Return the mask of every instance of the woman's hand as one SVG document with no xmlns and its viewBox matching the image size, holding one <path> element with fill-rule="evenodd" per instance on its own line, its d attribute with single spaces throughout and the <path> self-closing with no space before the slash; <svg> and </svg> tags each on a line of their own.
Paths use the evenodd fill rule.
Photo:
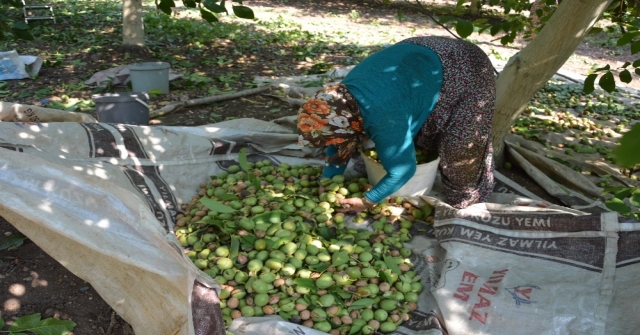
<svg viewBox="0 0 640 335">
<path fill-rule="evenodd" d="M 336 202 L 341 205 L 342 205 L 342 209 L 337 209 L 338 212 L 346 213 L 353 212 L 361 212 L 370 208 L 374 206 L 375 204 L 362 198 L 346 198 L 348 199 L 337 200 Z"/>
</svg>

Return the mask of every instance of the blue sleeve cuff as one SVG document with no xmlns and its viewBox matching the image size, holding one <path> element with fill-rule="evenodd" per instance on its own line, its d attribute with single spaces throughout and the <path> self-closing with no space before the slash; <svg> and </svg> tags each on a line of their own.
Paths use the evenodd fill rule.
<svg viewBox="0 0 640 335">
<path fill-rule="evenodd" d="M 324 163 L 322 177 L 329 178 L 334 177 L 332 176 L 344 174 L 344 172 L 347 168 L 348 162 L 343 165 L 331 165 L 326 162 Z M 330 157 L 338 152 L 337 146 L 333 145 L 328 145 L 325 151 L 325 156 Z"/>
</svg>

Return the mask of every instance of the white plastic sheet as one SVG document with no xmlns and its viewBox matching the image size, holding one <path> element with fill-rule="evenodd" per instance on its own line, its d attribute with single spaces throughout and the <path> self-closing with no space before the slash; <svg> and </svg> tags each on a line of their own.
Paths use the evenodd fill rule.
<svg viewBox="0 0 640 335">
<path fill-rule="evenodd" d="M 275 162 L 320 164 L 320 160 L 304 158 L 317 153 L 297 148 L 292 119 L 267 122 L 250 119 L 241 119 L 203 127 L 150 127 L 95 123 L 0 122 L 0 214 L 49 254 L 82 279 L 88 281 L 114 310 L 132 325 L 136 334 L 224 334 L 214 282 L 193 266 L 172 234 L 174 214 L 197 193 L 199 184 L 233 164 L 241 147 L 249 147 L 249 160 L 270 159 Z M 630 334 L 640 326 L 640 319 L 629 317 L 640 311 L 640 291 L 633 282 L 640 274 L 640 227 L 638 223 L 624 222 L 612 213 L 591 214 L 529 198 L 536 198 L 499 174 L 495 192 L 490 202 L 458 211 L 438 201 L 438 185 L 426 199 L 436 205 L 436 222 L 434 226 L 416 225 L 411 246 L 416 253 L 414 260 L 427 288 L 422 294 L 418 310 L 412 313 L 412 319 L 399 327 L 398 334 Z M 267 335 L 289 333 L 288 326 L 278 325 Z M 242 329 L 254 329 L 251 319 Z"/>
<path fill-rule="evenodd" d="M 224 334 L 216 292 L 217 284 L 194 266 L 184 254 L 173 234 L 173 219 L 181 203 L 187 203 L 207 177 L 218 172 L 232 159 L 236 159 L 240 147 L 251 146 L 261 149 L 251 159 L 267 159 L 266 152 L 287 151 L 285 143 L 290 144 L 297 137 L 287 128 L 271 123 L 249 120 L 242 123 L 240 129 L 212 127 L 193 128 L 145 127 L 99 123 L 80 123 L 0 122 L 0 210 L 0 214 L 49 254 L 79 277 L 89 282 L 113 309 L 132 325 L 136 334 Z M 251 129 L 268 129 L 267 138 L 261 131 L 251 132 L 242 128 L 255 121 Z"/>
<path fill-rule="evenodd" d="M 41 58 L 37 56 L 23 55 L 19 55 L 15 49 L 10 51 L 6 51 L 0 52 L 0 80 L 10 80 L 30 78 L 36 77 L 41 67 L 43 62 Z"/>
</svg>

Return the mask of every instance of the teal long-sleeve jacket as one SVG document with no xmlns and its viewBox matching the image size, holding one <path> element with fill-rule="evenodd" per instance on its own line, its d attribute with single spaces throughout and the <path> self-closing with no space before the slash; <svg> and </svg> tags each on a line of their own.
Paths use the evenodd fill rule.
<svg viewBox="0 0 640 335">
<path fill-rule="evenodd" d="M 401 42 L 373 54 L 354 67 L 342 82 L 349 90 L 357 101 L 363 121 L 365 133 L 374 143 L 380 161 L 387 173 L 364 197 L 373 202 L 380 202 L 403 186 L 414 174 L 416 170 L 415 149 L 413 139 L 427 119 L 438 99 L 443 78 L 443 69 L 441 61 L 435 53 L 427 47 Z M 323 176 L 328 177 L 345 172 L 346 165 L 338 166 L 326 166 L 323 171 Z M 337 152 L 337 146 L 327 146 L 325 153 L 328 157 Z"/>
</svg>

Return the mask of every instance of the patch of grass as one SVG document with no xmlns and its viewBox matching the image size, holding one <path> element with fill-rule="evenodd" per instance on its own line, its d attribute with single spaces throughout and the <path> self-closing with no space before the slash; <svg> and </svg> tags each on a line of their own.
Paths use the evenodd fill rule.
<svg viewBox="0 0 640 335">
<path fill-rule="evenodd" d="M 318 22 L 309 22 L 309 29 L 295 22 L 288 13 L 267 9 L 268 15 L 257 15 L 257 20 L 251 21 L 223 15 L 219 23 L 209 24 L 201 19 L 197 10 L 179 7 L 174 16 L 168 16 L 156 10 L 154 1 L 143 1 L 145 42 L 150 54 L 122 54 L 118 50 L 122 42 L 122 2 L 118 0 L 106 0 L 98 2 L 83 0 L 76 1 L 52 0 L 56 9 L 57 24 L 50 22 L 34 22 L 31 26 L 35 41 L 0 41 L 0 49 L 18 49 L 20 54 L 38 55 L 44 59 L 43 69 L 55 73 L 56 81 L 45 85 L 59 86 L 71 75 L 78 79 L 86 80 L 97 71 L 148 59 L 169 62 L 174 70 L 188 74 L 183 79 L 172 83 L 172 87 L 194 90 L 194 96 L 217 91 L 239 90 L 252 85 L 253 75 L 262 67 L 261 74 L 275 76 L 320 73 L 334 67 L 353 65 L 389 44 L 397 41 L 389 22 L 402 22 L 421 14 L 406 5 L 395 4 L 395 16 L 388 18 L 370 18 L 357 8 L 334 14 L 371 29 L 343 29 Z M 92 89 L 82 85 L 68 87 L 63 90 L 41 91 L 42 85 L 34 85 L 33 93 L 38 91 L 37 98 L 57 98 L 61 93 L 71 96 L 88 95 Z M 450 15 L 459 10 L 454 6 L 426 6 L 437 15 Z M 6 89 L 22 98 L 29 97 L 29 93 L 10 91 L 18 86 Z M 407 26 L 407 37 L 420 28 Z M 331 17 L 330 9 L 323 14 Z M 268 59 L 268 64 L 261 64 L 264 59 Z"/>
<path fill-rule="evenodd" d="M 27 238 L 26 236 L 20 233 L 16 233 L 9 236 L 0 241 L 0 251 L 7 250 L 13 250 L 23 245 L 24 241 L 28 239 Z M 0 329 L 2 328 L 1 326 Z"/>
<path fill-rule="evenodd" d="M 74 329 L 76 325 L 73 321 L 67 320 L 61 320 L 54 318 L 49 318 L 42 320 L 40 313 L 23 316 L 15 320 L 6 331 L 1 330 L 5 327 L 5 321 L 0 318 L 0 333 L 5 333 L 9 335 L 23 335 L 29 333 L 56 335 L 62 335 L 70 333 Z"/>
<path fill-rule="evenodd" d="M 182 83 L 172 83 L 175 87 L 197 88 L 206 92 L 229 91 L 252 86 L 253 77 L 242 76 L 243 67 L 260 66 L 252 55 L 267 54 L 289 59 L 289 67 L 282 64 L 273 64 L 272 68 L 277 68 L 281 71 L 273 75 L 300 73 L 316 73 L 332 67 L 355 64 L 382 46 L 362 46 L 348 41 L 358 41 L 352 33 L 321 31 L 307 31 L 290 19 L 280 16 L 274 19 L 249 21 L 223 15 L 219 24 L 209 24 L 201 19 L 195 10 L 182 7 L 176 16 L 168 16 L 157 11 L 153 2 L 145 1 L 144 29 L 146 46 L 151 51 L 147 58 L 169 62 L 176 71 L 187 72 Z M 114 0 L 95 2 L 83 0 L 71 2 L 60 0 L 52 0 L 55 7 L 57 23 L 40 21 L 29 24 L 35 41 L 0 40 L 0 50 L 17 49 L 21 55 L 38 55 L 44 60 L 42 71 L 49 69 L 55 70 L 61 78 L 69 77 L 63 73 L 78 74 L 85 80 L 99 70 L 144 60 L 138 55 L 126 54 L 116 57 L 105 57 L 116 53 L 122 42 L 122 2 Z M 61 94 L 68 96 L 95 93 L 83 84 L 70 85 L 62 79 L 54 81 L 53 86 L 64 85 L 64 89 L 53 89 L 48 85 L 29 83 L 7 87 L 1 93 L 21 99 L 27 98 L 59 100 Z M 306 63 L 302 68 L 294 69 L 295 61 Z M 350 14 L 352 20 L 359 19 L 359 13 L 355 11 Z M 12 91 L 19 88 L 23 91 Z M 15 15 L 21 14 L 16 10 Z"/>
</svg>

